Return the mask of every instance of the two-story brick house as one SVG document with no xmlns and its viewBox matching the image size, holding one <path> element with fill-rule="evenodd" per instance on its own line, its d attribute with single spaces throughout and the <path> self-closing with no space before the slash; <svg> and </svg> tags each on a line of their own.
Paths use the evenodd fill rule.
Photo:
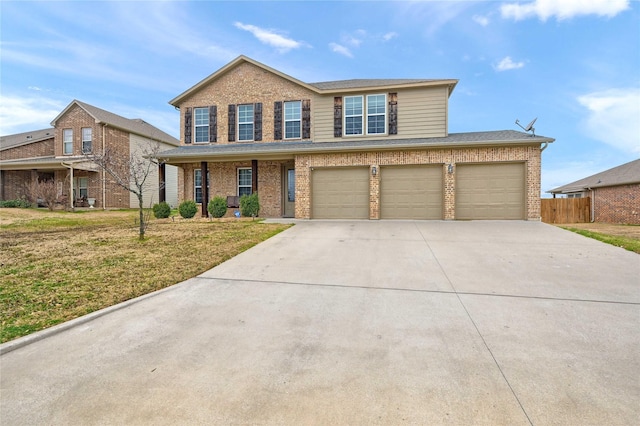
<svg viewBox="0 0 640 426">
<path fill-rule="evenodd" d="M 541 150 L 554 139 L 509 130 L 448 134 L 448 100 L 458 80 L 398 79 L 349 80 L 318 83 L 305 83 L 247 57 L 240 56 L 169 102 L 181 111 L 181 146 L 162 153 L 168 163 L 179 166 L 179 199 L 196 199 L 206 215 L 206 203 L 213 196 L 233 197 L 258 191 L 263 217 L 388 219 L 540 219 L 540 172 Z"/>
<path fill-rule="evenodd" d="M 138 207 L 136 196 L 113 182 L 108 175 L 88 159 L 93 154 L 99 154 L 107 149 L 116 154 L 118 158 L 126 160 L 143 152 L 148 145 L 158 144 L 161 151 L 180 145 L 177 139 L 140 119 L 128 119 L 74 99 L 52 122 L 52 128 L 0 137 L 0 198 L 4 200 L 16 199 L 29 196 L 29 186 L 36 180 L 54 180 L 61 200 L 69 207 L 88 206 L 90 201 L 96 208 L 121 208 Z M 148 180 L 145 202 L 165 201 L 177 206 L 177 170 L 175 166 L 163 165 L 153 169 Z"/>
</svg>

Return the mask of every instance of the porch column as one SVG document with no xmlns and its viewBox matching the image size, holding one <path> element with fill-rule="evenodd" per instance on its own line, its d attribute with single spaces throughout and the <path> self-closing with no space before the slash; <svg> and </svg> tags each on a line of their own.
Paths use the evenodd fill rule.
<svg viewBox="0 0 640 426">
<path fill-rule="evenodd" d="M 73 166 L 69 166 L 70 172 L 70 192 L 69 197 L 70 203 L 70 207 L 73 211 L 74 207 L 74 183 L 73 185 L 74 177 L 74 171 Z"/>
<path fill-rule="evenodd" d="M 204 160 L 201 164 L 202 188 L 202 207 L 201 209 L 202 213 L 202 217 L 208 217 L 209 188 L 209 182 L 208 163 Z"/>
<path fill-rule="evenodd" d="M 159 166 L 159 203 L 167 201 L 166 200 L 166 194 L 165 173 L 165 163 L 160 163 Z"/>
<path fill-rule="evenodd" d="M 258 160 L 252 160 L 251 164 L 252 172 L 252 194 L 258 191 Z"/>
</svg>

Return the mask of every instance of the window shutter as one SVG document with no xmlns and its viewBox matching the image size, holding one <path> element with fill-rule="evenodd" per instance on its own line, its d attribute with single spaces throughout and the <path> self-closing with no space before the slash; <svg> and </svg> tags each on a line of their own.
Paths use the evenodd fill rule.
<svg viewBox="0 0 640 426">
<path fill-rule="evenodd" d="M 302 100 L 302 139 L 309 139 L 310 137 L 311 120 L 310 113 L 310 100 Z"/>
<path fill-rule="evenodd" d="M 236 119 L 236 105 L 232 104 L 228 106 L 228 140 L 229 142 L 233 142 L 235 141 Z"/>
<path fill-rule="evenodd" d="M 389 96 L 389 102 L 388 133 L 390 135 L 397 135 L 397 93 L 389 93 L 388 98 Z"/>
<path fill-rule="evenodd" d="M 189 106 L 185 109 L 184 126 L 185 126 L 184 131 L 184 143 L 189 145 L 192 141 L 192 110 Z"/>
<path fill-rule="evenodd" d="M 214 105 L 209 107 L 209 141 L 214 143 L 217 142 L 217 107 Z"/>
<path fill-rule="evenodd" d="M 334 137 L 342 137 L 342 97 L 334 97 Z"/>
<path fill-rule="evenodd" d="M 282 133 L 283 127 L 282 123 L 283 107 L 283 102 L 277 100 L 274 104 L 274 140 L 283 140 Z"/>
<path fill-rule="evenodd" d="M 262 103 L 255 103 L 254 106 L 254 141 L 262 141 Z"/>
</svg>

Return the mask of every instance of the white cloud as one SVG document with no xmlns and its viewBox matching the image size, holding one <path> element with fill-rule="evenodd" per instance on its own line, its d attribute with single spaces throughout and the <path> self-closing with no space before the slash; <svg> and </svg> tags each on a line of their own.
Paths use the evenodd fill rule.
<svg viewBox="0 0 640 426">
<path fill-rule="evenodd" d="M 67 105 L 54 99 L 37 96 L 30 97 L 20 96 L 3 95 L 0 99 L 0 135 L 12 134 L 51 127 L 50 123 Z"/>
<path fill-rule="evenodd" d="M 333 43 L 329 43 L 329 46 L 333 52 L 338 53 L 347 57 L 352 58 L 353 58 L 353 54 L 351 53 L 350 49 L 342 45 L 335 43 L 331 42 Z"/>
<path fill-rule="evenodd" d="M 388 41 L 392 39 L 397 37 L 398 35 L 397 33 L 392 31 L 393 32 L 389 32 L 383 35 L 383 39 L 384 41 Z"/>
<path fill-rule="evenodd" d="M 577 98 L 578 102 L 590 112 L 584 122 L 584 131 L 588 136 L 606 143 L 622 151 L 640 155 L 640 88 L 616 88 L 587 94 Z"/>
<path fill-rule="evenodd" d="M 504 58 L 493 68 L 497 71 L 503 71 L 522 68 L 524 67 L 525 63 L 521 61 L 519 62 L 514 62 L 510 56 L 508 56 Z"/>
<path fill-rule="evenodd" d="M 472 18 L 474 22 L 475 22 L 484 27 L 486 27 L 490 22 L 488 17 L 486 16 L 474 15 Z"/>
<path fill-rule="evenodd" d="M 276 48 L 279 52 L 284 53 L 292 49 L 296 49 L 307 45 L 306 43 L 294 40 L 286 37 L 273 30 L 265 29 L 252 25 L 239 22 L 235 22 L 234 25 L 236 28 L 250 32 L 262 43 Z"/>
<path fill-rule="evenodd" d="M 559 21 L 582 15 L 592 15 L 605 16 L 610 18 L 629 8 L 629 0 L 535 0 L 528 3 L 510 3 L 501 5 L 501 13 L 503 18 L 512 18 L 517 21 L 536 16 L 541 20 L 545 21 L 553 16 Z"/>
</svg>

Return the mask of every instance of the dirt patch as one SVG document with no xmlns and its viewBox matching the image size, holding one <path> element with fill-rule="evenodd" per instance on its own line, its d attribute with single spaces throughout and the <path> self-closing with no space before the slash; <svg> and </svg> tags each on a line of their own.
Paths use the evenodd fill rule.
<svg viewBox="0 0 640 426">
<path fill-rule="evenodd" d="M 640 225 L 623 225 L 599 223 L 575 223 L 571 224 L 555 224 L 556 226 L 573 228 L 586 230 L 603 234 L 626 237 L 638 240 L 640 240 Z"/>
</svg>

